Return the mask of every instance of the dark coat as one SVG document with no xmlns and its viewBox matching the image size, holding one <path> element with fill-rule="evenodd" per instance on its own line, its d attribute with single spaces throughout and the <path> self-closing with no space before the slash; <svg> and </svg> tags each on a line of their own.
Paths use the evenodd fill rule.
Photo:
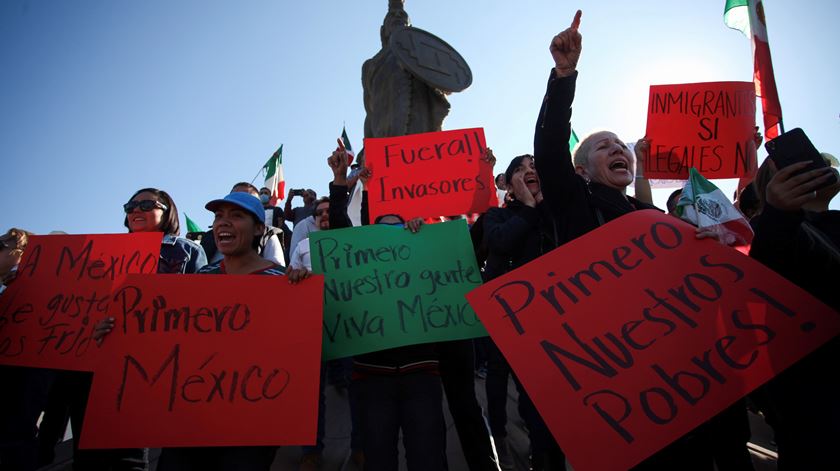
<svg viewBox="0 0 840 471">
<path fill-rule="evenodd" d="M 610 221 L 635 210 L 658 208 L 630 197 L 615 189 L 593 182 L 588 182 L 575 172 L 568 144 L 571 132 L 571 105 L 574 97 L 577 74 L 562 78 L 556 78 L 552 70 L 536 126 L 534 142 L 534 159 L 544 198 L 557 225 L 558 245 L 568 242 Z"/>
<path fill-rule="evenodd" d="M 484 274 L 485 282 L 521 266 L 556 248 L 556 227 L 547 206 L 544 202 L 533 208 L 513 200 L 506 208 L 491 208 L 484 216 L 484 242 L 488 251 Z"/>
<path fill-rule="evenodd" d="M 825 344 L 772 379 L 764 387 L 771 404 L 778 447 L 780 469 L 840 469 L 840 458 L 826 451 L 836 446 L 836 440 L 840 433 L 840 404 L 836 401 L 840 391 L 840 376 L 837 371 L 840 357 L 840 337 L 836 336 Z M 814 213 L 799 211 L 780 211 L 768 205 L 752 221 L 755 232 L 750 255 L 840 313 L 840 291 L 836 288 L 840 269 L 840 211 L 829 211 Z"/>
</svg>

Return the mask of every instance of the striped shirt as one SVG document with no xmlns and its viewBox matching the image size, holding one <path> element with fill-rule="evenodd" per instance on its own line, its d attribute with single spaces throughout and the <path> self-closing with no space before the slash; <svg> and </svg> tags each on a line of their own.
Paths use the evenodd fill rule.
<svg viewBox="0 0 840 471">
<path fill-rule="evenodd" d="M 197 274 L 227 274 L 224 265 L 224 260 L 219 261 L 219 262 L 207 265 L 198 270 Z M 285 274 L 283 269 L 280 265 L 274 264 L 272 266 L 252 272 L 251 274 L 281 276 Z"/>
</svg>

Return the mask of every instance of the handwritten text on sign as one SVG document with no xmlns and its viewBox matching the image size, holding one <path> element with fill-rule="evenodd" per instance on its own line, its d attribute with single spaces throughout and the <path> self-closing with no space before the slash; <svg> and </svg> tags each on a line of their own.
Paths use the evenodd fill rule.
<svg viewBox="0 0 840 471">
<path fill-rule="evenodd" d="M 162 233 L 138 233 L 130 234 L 33 236 L 30 240 L 17 274 L 17 278 L 0 298 L 0 364 L 90 371 L 92 367 L 92 336 L 94 323 L 104 317 L 112 300 L 110 296 L 113 284 L 128 274 L 155 273 L 157 269 Z"/>
<path fill-rule="evenodd" d="M 181 275 L 177 276 L 130 276 L 115 292 L 108 314 L 116 319 L 115 330 L 106 338 L 96 367 L 81 440 L 84 448 L 136 448 L 140 447 L 282 445 L 311 443 L 315 437 L 321 341 L 322 277 L 316 277 L 291 286 L 285 277 L 256 275 L 244 276 Z M 275 299 L 295 299 L 294 310 L 279 306 Z"/>
<path fill-rule="evenodd" d="M 468 294 L 469 301 L 523 383 L 545 421 L 577 470 L 628 469 L 683 435 L 840 332 L 840 316 L 759 263 L 713 241 L 696 239 L 694 227 L 655 211 L 637 211 L 616 220 Z"/>
<path fill-rule="evenodd" d="M 373 170 L 373 176 L 367 187 L 370 216 L 372 222 L 378 215 L 397 214 L 407 220 L 416 217 L 433 217 L 449 215 L 479 213 L 496 204 L 496 195 L 493 180 L 493 165 L 483 160 L 486 144 L 482 128 L 467 129 L 417 134 L 391 138 L 372 138 L 364 140 L 366 165 Z"/>
<path fill-rule="evenodd" d="M 324 275 L 324 358 L 331 359 L 407 345 L 484 336 L 486 332 L 463 296 L 480 284 L 481 280 L 465 221 L 460 220 L 425 226 L 416 235 L 402 228 L 380 225 L 310 233 L 310 246 L 313 271 Z"/>
<path fill-rule="evenodd" d="M 716 82 L 673 85 L 650 86 L 646 135 L 652 141 L 650 155 L 645 164 L 644 174 L 647 178 L 662 179 L 688 179 L 688 168 L 695 167 L 706 179 L 735 178 L 754 174 L 756 167 L 756 151 L 753 139 L 755 122 L 755 88 L 752 82 Z"/>
</svg>

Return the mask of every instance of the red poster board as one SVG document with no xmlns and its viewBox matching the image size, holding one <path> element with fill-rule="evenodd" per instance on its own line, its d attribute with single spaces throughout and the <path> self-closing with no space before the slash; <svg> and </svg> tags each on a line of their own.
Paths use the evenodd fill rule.
<svg viewBox="0 0 840 471">
<path fill-rule="evenodd" d="M 710 418 L 840 332 L 840 315 L 759 263 L 712 240 L 696 240 L 693 227 L 677 219 L 651 210 L 631 213 L 569 243 L 536 260 L 467 294 L 469 301 L 518 376 L 575 470 L 621 470 L 630 468 Z"/>
<path fill-rule="evenodd" d="M 650 87 L 646 136 L 651 140 L 650 156 L 645 163 L 644 174 L 648 179 L 688 179 L 688 168 L 695 167 L 706 179 L 733 178 L 754 175 L 757 165 L 755 144 L 753 140 L 755 123 L 755 88 L 753 82 L 712 82 L 674 85 L 659 85 Z"/>
<path fill-rule="evenodd" d="M 323 277 L 316 276 L 292 286 L 286 277 L 259 275 L 181 275 L 177 276 L 131 276 L 116 290 L 109 314 L 116 319 L 115 328 L 102 345 L 96 367 L 80 443 L 84 448 L 131 448 L 148 447 L 302 445 L 315 441 L 321 348 Z"/>
<path fill-rule="evenodd" d="M 417 217 L 432 217 L 476 213 L 481 213 L 497 204 L 492 165 L 483 159 L 486 143 L 482 127 L 466 129 L 417 134 L 391 138 L 370 138 L 364 140 L 366 165 L 373 170 L 373 175 L 367 186 L 370 218 L 373 222 L 377 216 L 387 214 L 399 214 L 406 220 Z"/>
<path fill-rule="evenodd" d="M 72 235 L 32 236 L 19 266 L 17 277 L 0 298 L 0 364 L 75 370 L 91 371 L 95 349 L 91 337 L 95 323 L 103 317 L 111 302 L 110 293 L 113 285 L 129 273 L 156 273 L 162 237 L 162 233 L 138 233 L 134 234 Z"/>
</svg>

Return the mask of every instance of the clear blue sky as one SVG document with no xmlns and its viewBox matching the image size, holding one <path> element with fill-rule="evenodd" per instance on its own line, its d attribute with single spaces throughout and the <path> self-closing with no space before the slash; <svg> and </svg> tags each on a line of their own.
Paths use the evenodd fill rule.
<svg viewBox="0 0 840 471">
<path fill-rule="evenodd" d="M 39 233 L 61 230 L 71 233 L 124 232 L 121 206 L 139 187 L 154 186 L 170 191 L 181 211 L 202 225 L 210 224 L 211 214 L 202 208 L 206 201 L 226 194 L 234 182 L 252 179 L 273 151 L 282 143 L 287 187 L 310 187 L 323 194 L 332 175 L 324 162 L 345 122 L 354 148 L 361 148 L 363 112 L 360 64 L 380 49 L 379 29 L 388 1 L 251 1 L 5 0 L 0 3 L 0 151 L 4 189 L 0 204 L 0 231 L 15 225 Z M 582 8 L 583 52 L 572 124 L 580 135 L 594 129 L 610 129 L 629 142 L 644 134 L 649 84 L 752 79 L 750 42 L 740 33 L 723 26 L 724 0 L 684 1 L 475 2 L 432 0 L 408 0 L 406 8 L 414 25 L 444 38 L 466 58 L 475 76 L 472 87 L 450 98 L 452 109 L 444 128 L 483 127 L 503 169 L 512 156 L 532 151 L 533 127 L 551 62 L 547 47 L 552 36 L 568 26 L 576 8 Z M 836 51 L 840 2 L 828 0 L 805 2 L 765 1 L 769 36 L 786 128 L 803 127 L 819 149 L 840 155 L 840 55 Z"/>
</svg>

